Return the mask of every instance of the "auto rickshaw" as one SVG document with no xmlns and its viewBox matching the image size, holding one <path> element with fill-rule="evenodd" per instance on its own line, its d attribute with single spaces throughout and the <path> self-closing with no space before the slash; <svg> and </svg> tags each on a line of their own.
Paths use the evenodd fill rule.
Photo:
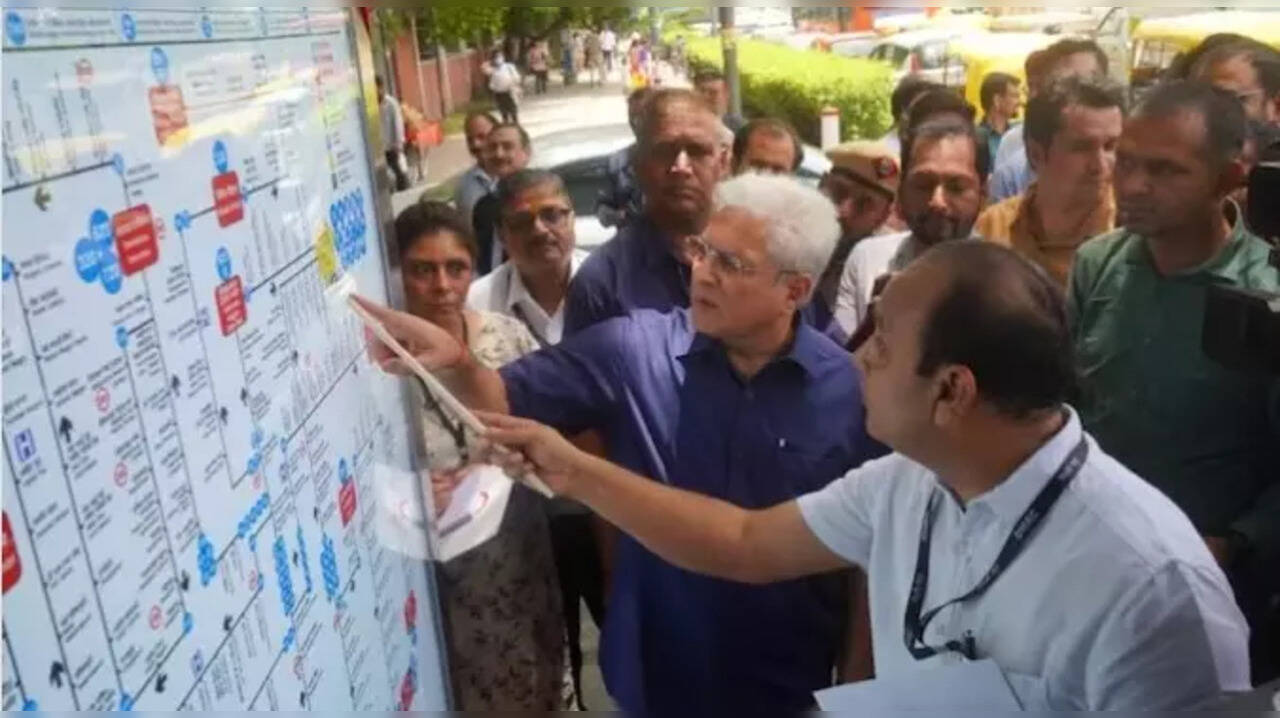
<svg viewBox="0 0 1280 718">
<path fill-rule="evenodd" d="M 1280 50 L 1280 12 L 1229 10 L 1142 19 L 1132 31 L 1132 43 L 1130 73 L 1131 87 L 1137 91 L 1156 82 L 1177 57 L 1191 50 L 1210 35 L 1221 33 L 1234 33 L 1254 38 Z"/>
<path fill-rule="evenodd" d="M 1060 40 L 1063 36 L 1040 33 L 1026 33 L 1003 32 L 999 33 L 972 33 L 953 42 L 951 48 L 953 55 L 959 66 L 956 71 L 964 73 L 963 85 L 965 99 L 981 113 L 980 89 L 984 78 L 992 72 L 1002 72 L 1015 76 L 1023 82 L 1024 92 L 1026 79 L 1024 68 L 1025 59 L 1031 53 Z"/>
</svg>

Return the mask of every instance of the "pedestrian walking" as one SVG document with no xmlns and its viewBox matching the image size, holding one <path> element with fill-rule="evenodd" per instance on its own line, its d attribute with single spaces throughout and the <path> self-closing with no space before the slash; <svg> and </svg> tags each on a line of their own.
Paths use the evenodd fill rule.
<svg viewBox="0 0 1280 718">
<path fill-rule="evenodd" d="M 491 60 L 485 69 L 488 79 L 488 87 L 492 93 L 504 123 L 518 123 L 518 103 L 517 98 L 520 87 L 520 74 L 514 65 L 506 60 L 501 50 L 495 50 L 491 56 Z"/>
</svg>

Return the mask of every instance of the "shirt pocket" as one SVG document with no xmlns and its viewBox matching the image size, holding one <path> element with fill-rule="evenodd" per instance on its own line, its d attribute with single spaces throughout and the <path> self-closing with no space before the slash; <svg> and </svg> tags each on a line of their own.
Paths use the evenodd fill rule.
<svg viewBox="0 0 1280 718">
<path fill-rule="evenodd" d="M 800 441 L 790 437 L 779 436 L 774 439 L 776 472 L 779 484 L 785 487 L 787 494 L 779 500 L 793 498 L 822 488 L 846 470 L 847 454 L 840 446 L 809 441 Z"/>
</svg>

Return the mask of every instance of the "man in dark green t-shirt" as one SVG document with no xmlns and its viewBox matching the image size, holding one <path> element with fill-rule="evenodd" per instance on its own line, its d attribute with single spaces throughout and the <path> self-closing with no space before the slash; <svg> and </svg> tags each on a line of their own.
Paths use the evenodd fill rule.
<svg viewBox="0 0 1280 718">
<path fill-rule="evenodd" d="M 1246 230 L 1239 208 L 1226 197 L 1245 179 L 1240 157 L 1245 131 L 1244 114 L 1233 97 L 1202 84 L 1178 82 L 1157 87 L 1126 123 L 1117 155 L 1114 183 L 1119 229 L 1086 242 L 1077 253 L 1069 286 L 1076 354 L 1084 388 L 1079 411 L 1086 427 L 1110 454 L 1171 497 L 1189 516 L 1234 582 L 1241 607 L 1255 618 L 1278 586 L 1257 586 L 1248 567 L 1275 566 L 1280 553 L 1280 381 L 1276 377 L 1225 368 L 1206 357 L 1200 344 L 1207 286 L 1224 285 L 1274 292 L 1280 291 L 1280 272 L 1267 264 L 1269 245 Z"/>
</svg>

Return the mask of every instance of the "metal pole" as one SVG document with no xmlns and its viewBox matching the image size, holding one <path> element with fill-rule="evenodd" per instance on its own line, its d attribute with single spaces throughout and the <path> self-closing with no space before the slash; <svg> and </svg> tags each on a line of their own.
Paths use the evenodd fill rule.
<svg viewBox="0 0 1280 718">
<path fill-rule="evenodd" d="M 724 73 L 728 87 L 730 100 L 729 107 L 729 113 L 736 117 L 742 117 L 742 102 L 737 59 L 737 41 L 735 25 L 735 15 L 733 6 L 723 6 L 718 9 L 721 33 L 723 56 Z"/>
</svg>

